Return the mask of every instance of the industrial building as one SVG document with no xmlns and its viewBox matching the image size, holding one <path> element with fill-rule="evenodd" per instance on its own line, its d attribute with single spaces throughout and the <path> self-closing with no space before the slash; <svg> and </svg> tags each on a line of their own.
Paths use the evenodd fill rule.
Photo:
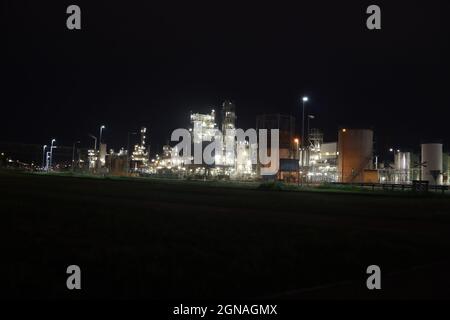
<svg viewBox="0 0 450 320">
<path fill-rule="evenodd" d="M 110 153 L 106 155 L 105 162 L 106 165 L 109 173 L 113 175 L 119 176 L 123 176 L 127 175 L 128 165 L 127 166 L 128 160 L 128 155 L 126 150 L 122 149 L 117 153 L 113 151 L 115 150 L 110 150 Z"/>
<path fill-rule="evenodd" d="M 140 144 L 136 144 L 133 151 L 131 155 L 130 168 L 131 172 L 138 172 L 147 173 L 148 169 L 149 159 L 149 149 L 146 144 L 146 140 L 147 128 L 145 127 L 141 127 L 140 134 Z"/>
<path fill-rule="evenodd" d="M 214 149 L 213 163 L 206 163 L 203 158 L 198 163 L 192 156 L 184 157 L 176 147 L 169 144 L 164 145 L 161 153 L 151 158 L 146 126 L 140 128 L 140 141 L 129 150 L 122 149 L 117 153 L 110 149 L 108 154 L 106 143 L 101 143 L 93 149 L 78 149 L 78 159 L 74 160 L 75 150 L 75 143 L 73 147 L 73 163 L 77 170 L 95 173 L 119 175 L 161 175 L 176 178 L 248 180 L 276 180 L 288 183 L 309 184 L 334 183 L 408 185 L 417 182 L 425 182 L 431 186 L 449 185 L 450 156 L 443 151 L 442 141 L 424 141 L 420 146 L 420 152 L 390 148 L 389 158 L 381 162 L 374 149 L 374 131 L 369 128 L 339 128 L 336 141 L 325 141 L 323 132 L 316 128 L 309 128 L 309 120 L 304 139 L 296 134 L 296 120 L 293 116 L 284 114 L 264 114 L 256 116 L 256 132 L 266 128 L 268 135 L 267 148 L 270 153 L 270 129 L 279 129 L 279 146 L 278 151 L 279 169 L 277 173 L 271 176 L 261 175 L 261 169 L 270 165 L 262 165 L 258 158 L 255 163 L 253 156 L 260 156 L 258 150 L 260 141 L 251 141 L 247 138 L 241 142 L 235 137 L 238 131 L 236 123 L 237 118 L 236 105 L 227 99 L 222 105 L 219 113 L 212 107 L 209 113 L 191 112 L 187 132 L 191 139 L 191 149 L 201 148 L 202 153 L 211 142 L 220 142 L 219 147 Z"/>
<path fill-rule="evenodd" d="M 449 156 L 443 152 L 443 143 L 433 141 L 420 144 L 420 153 L 418 154 L 397 150 L 391 150 L 394 154 L 394 163 L 384 167 L 381 167 L 377 170 L 380 183 L 399 184 L 411 184 L 415 181 L 424 181 L 431 185 L 448 185 L 449 167 Z"/>
<path fill-rule="evenodd" d="M 302 171 L 306 171 L 306 182 L 313 183 L 334 182 L 338 181 L 337 168 L 337 159 L 338 155 L 337 146 L 337 142 L 323 142 L 323 133 L 318 129 L 311 129 L 307 139 L 308 147 L 304 153 L 307 157 L 305 160 L 306 167 Z"/>
<path fill-rule="evenodd" d="M 266 114 L 257 116 L 256 125 L 256 130 L 264 129 L 268 129 L 268 148 L 270 152 L 270 129 L 279 129 L 279 170 L 275 177 L 265 177 L 265 179 L 274 179 L 289 182 L 298 182 L 299 178 L 299 138 L 295 138 L 295 118 L 289 115 L 275 114 Z M 257 169 L 257 173 L 259 176 L 262 165 L 258 164 Z"/>
<path fill-rule="evenodd" d="M 256 150 L 257 146 L 247 141 L 238 142 L 236 139 L 236 109 L 234 103 L 227 100 L 222 105 L 220 130 L 216 117 L 216 111 L 212 108 L 210 113 L 191 113 L 189 130 L 191 137 L 191 151 L 199 147 L 202 154 L 205 148 L 212 142 L 218 142 L 219 148 L 215 150 L 214 157 L 214 164 L 207 164 L 203 158 L 198 161 L 194 161 L 194 157 L 184 158 L 175 147 L 168 145 L 163 146 L 163 153 L 162 157 L 157 156 L 149 163 L 149 172 L 153 174 L 166 175 L 170 173 L 178 177 L 188 177 L 202 179 L 238 179 L 243 180 L 256 178 L 256 166 L 251 163 L 251 154 Z"/>
</svg>

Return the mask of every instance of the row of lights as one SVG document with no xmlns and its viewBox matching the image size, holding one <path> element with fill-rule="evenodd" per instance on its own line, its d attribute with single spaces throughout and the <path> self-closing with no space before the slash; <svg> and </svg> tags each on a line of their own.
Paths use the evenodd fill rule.
<svg viewBox="0 0 450 320">
<path fill-rule="evenodd" d="M 47 164 L 47 162 L 45 156 L 45 151 L 48 146 L 47 145 L 43 145 L 43 153 L 42 168 L 44 169 L 45 168 L 48 172 L 52 165 L 53 151 L 53 149 L 57 147 L 53 145 L 56 141 L 57 140 L 52 138 L 51 142 L 50 151 L 48 155 L 47 156 L 49 160 Z M 309 101 L 308 97 L 303 95 L 302 99 L 303 103 L 303 132 L 304 130 L 304 116 L 305 102 Z M 105 125 L 101 125 L 100 127 L 99 142 L 99 149 L 101 144 L 102 138 L 102 134 L 103 130 L 107 127 Z M 91 136 L 95 141 L 94 148 L 96 151 L 97 147 L 97 139 L 98 138 L 93 135 L 89 134 L 90 138 Z M 75 149 L 75 145 L 79 143 L 80 143 L 80 141 L 76 141 L 73 145 L 73 150 Z M 293 141 L 298 145 L 299 141 L 298 137 Z M 309 120 L 310 119 L 314 119 L 314 115 L 308 115 Z M 302 139 L 304 142 L 304 131 L 302 135 Z M 72 159 L 72 168 L 74 163 L 74 159 Z M 212 113 L 216 112 L 213 108 Z"/>
<path fill-rule="evenodd" d="M 57 148 L 54 144 L 56 141 L 56 139 L 52 139 L 50 145 L 50 150 L 46 155 L 46 150 L 48 146 L 49 145 L 43 145 L 42 169 L 44 169 L 48 172 L 50 170 L 52 166 L 53 154 L 53 149 Z M 99 145 L 99 149 L 102 139 L 102 134 L 103 130 L 107 127 L 105 125 L 101 125 L 100 128 Z M 80 140 L 73 143 L 72 168 L 73 170 L 74 160 L 74 152 L 76 144 L 80 144 Z M 97 148 L 97 137 L 93 136 L 94 135 L 89 134 L 95 141 L 94 149 L 96 150 Z"/>
</svg>

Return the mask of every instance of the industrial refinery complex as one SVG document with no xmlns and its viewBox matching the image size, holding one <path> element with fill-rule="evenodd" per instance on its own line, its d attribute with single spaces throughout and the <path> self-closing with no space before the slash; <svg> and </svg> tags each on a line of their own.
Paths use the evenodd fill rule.
<svg viewBox="0 0 450 320">
<path fill-rule="evenodd" d="M 58 147 L 55 139 L 50 140 L 49 145 L 42 145 L 42 163 L 27 164 L 7 157 L 2 151 L 2 166 L 21 166 L 46 172 L 70 170 L 75 173 L 82 173 L 124 176 L 150 176 L 181 179 L 258 181 L 279 181 L 296 184 L 309 184 L 336 183 L 394 185 L 445 186 L 449 184 L 449 155 L 443 152 L 443 145 L 441 141 L 422 142 L 420 154 L 404 151 L 400 149 L 390 149 L 391 159 L 381 161 L 374 150 L 374 130 L 366 128 L 339 128 L 336 141 L 325 141 L 323 132 L 319 129 L 309 127 L 311 115 L 303 116 L 301 134 L 296 134 L 296 120 L 293 116 L 280 114 L 265 114 L 256 116 L 256 131 L 277 129 L 279 133 L 278 155 L 279 159 L 279 169 L 275 175 L 261 175 L 261 165 L 252 161 L 252 156 L 258 149 L 261 141 L 238 141 L 235 136 L 237 115 L 235 103 L 226 100 L 222 105 L 219 113 L 214 108 L 208 113 L 191 112 L 188 130 L 193 145 L 200 145 L 203 151 L 209 143 L 220 142 L 220 149 L 214 154 L 214 163 L 194 162 L 191 156 L 187 157 L 180 152 L 175 144 L 168 143 L 159 150 L 150 150 L 149 137 L 151 133 L 146 127 L 141 127 L 139 131 L 128 133 L 128 145 L 119 150 L 107 149 L 107 144 L 101 139 L 105 125 L 100 126 L 99 136 L 90 135 L 94 143 L 93 148 L 82 148 L 77 140 L 71 148 L 65 148 L 72 156 L 71 160 L 54 159 L 54 154 Z M 139 137 L 139 143 L 132 145 L 130 144 L 130 136 Z M 307 99 L 303 97 L 303 111 Z"/>
</svg>

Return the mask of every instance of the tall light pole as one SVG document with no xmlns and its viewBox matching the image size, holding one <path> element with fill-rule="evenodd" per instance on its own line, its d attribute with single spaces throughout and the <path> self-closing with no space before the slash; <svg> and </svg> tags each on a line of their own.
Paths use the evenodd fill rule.
<svg viewBox="0 0 450 320">
<path fill-rule="evenodd" d="M 105 130 L 105 125 L 101 125 L 100 127 L 99 142 L 99 150 L 100 150 L 102 142 L 102 132 L 104 128 Z"/>
<path fill-rule="evenodd" d="M 99 142 L 98 146 L 99 150 L 99 152 L 97 162 L 97 164 L 99 168 L 100 170 L 102 165 L 101 157 L 101 153 L 102 137 L 102 132 L 104 128 L 105 130 L 105 125 L 101 125 L 100 127 Z"/>
<path fill-rule="evenodd" d="M 297 138 L 295 138 L 294 141 L 296 148 L 295 156 L 294 158 L 298 156 L 299 154 L 299 139 Z M 297 182 L 299 186 L 300 183 L 300 170 L 298 170 L 297 178 L 298 180 Z M 298 162 L 299 164 L 299 161 Z"/>
<path fill-rule="evenodd" d="M 73 143 L 72 158 L 72 163 L 71 170 L 73 174 L 74 171 L 74 165 L 75 149 L 75 145 L 81 142 L 79 141 L 77 141 Z"/>
<path fill-rule="evenodd" d="M 49 167 L 47 168 L 47 172 L 50 168 L 51 170 L 52 165 L 53 149 L 54 147 L 55 149 L 54 145 L 53 145 L 56 140 L 54 139 L 52 139 L 51 142 L 50 150 L 50 154 Z"/>
<path fill-rule="evenodd" d="M 42 169 L 44 170 L 46 166 L 45 155 L 45 151 L 47 147 L 47 145 L 44 145 L 43 148 L 42 163 Z"/>
<path fill-rule="evenodd" d="M 302 149 L 302 166 L 304 166 L 305 160 L 304 162 L 304 157 L 305 139 L 305 104 L 308 100 L 308 98 L 307 96 L 303 96 L 302 99 L 302 135 L 301 140 L 302 138 L 302 145 L 301 143 Z"/>
<path fill-rule="evenodd" d="M 339 155 L 341 158 L 341 183 L 345 183 L 344 174 L 344 148 L 345 134 L 347 130 L 344 127 L 342 130 L 342 140 L 341 153 Z"/>
<path fill-rule="evenodd" d="M 97 137 L 91 134 L 89 134 L 90 137 L 94 139 L 94 158 L 97 151 Z M 94 162 L 94 172 L 95 170 L 96 162 Z M 89 164 L 89 170 L 90 168 L 90 162 Z"/>
<path fill-rule="evenodd" d="M 49 168 L 50 158 L 50 151 L 47 151 L 46 154 L 46 169 L 45 169 L 48 173 Z"/>
</svg>

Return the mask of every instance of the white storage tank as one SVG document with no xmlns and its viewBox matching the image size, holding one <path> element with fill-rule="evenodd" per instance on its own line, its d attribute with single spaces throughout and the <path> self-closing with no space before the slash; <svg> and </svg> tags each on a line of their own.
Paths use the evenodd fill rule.
<svg viewBox="0 0 450 320">
<path fill-rule="evenodd" d="M 443 177 L 442 173 L 443 169 L 443 147 L 442 143 L 425 143 L 421 145 L 421 161 L 423 165 L 421 170 L 422 180 L 429 181 L 430 185 L 443 185 Z"/>
<path fill-rule="evenodd" d="M 411 153 L 409 152 L 402 152 L 398 151 L 400 152 L 395 153 L 395 168 L 396 172 L 395 177 L 394 179 L 396 183 L 409 183 L 411 179 L 410 176 L 411 176 L 410 172 L 411 164 Z"/>
<path fill-rule="evenodd" d="M 410 170 L 411 159 L 411 155 L 410 152 L 397 152 L 395 155 L 395 169 L 398 170 Z"/>
</svg>

